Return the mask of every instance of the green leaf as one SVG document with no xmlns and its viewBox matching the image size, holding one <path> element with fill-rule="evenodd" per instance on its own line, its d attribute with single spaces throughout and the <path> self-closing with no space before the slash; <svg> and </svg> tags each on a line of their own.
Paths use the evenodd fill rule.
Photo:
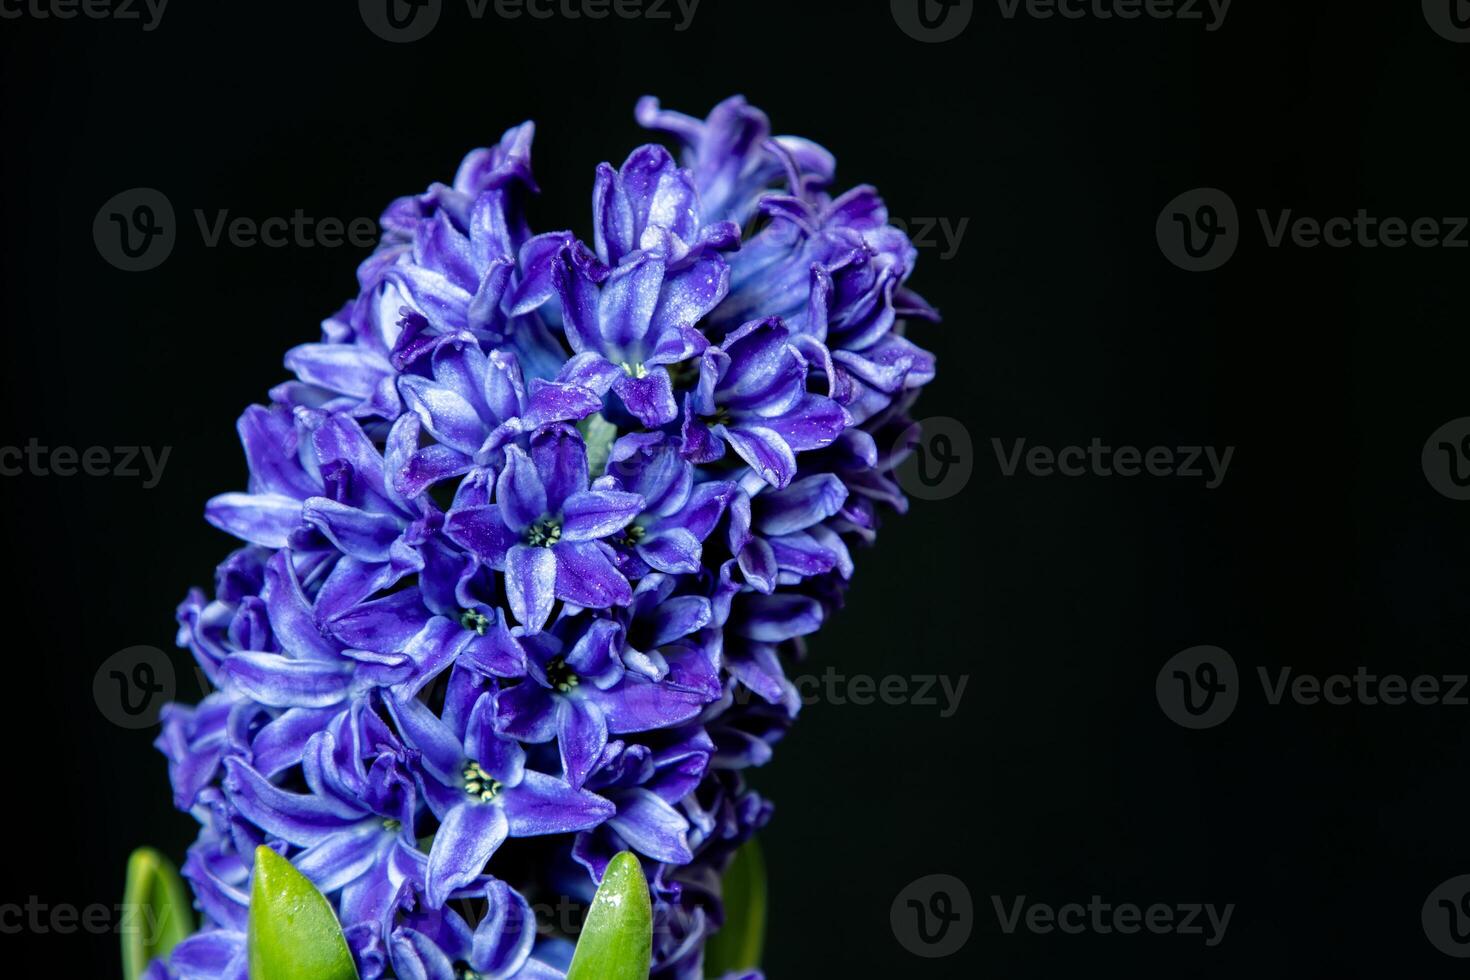
<svg viewBox="0 0 1470 980">
<path fill-rule="evenodd" d="M 652 936 L 652 913 L 649 891 L 639 860 L 630 852 L 625 851 L 616 855 L 609 864 L 595 896 L 574 953 L 566 980 L 646 980 L 650 969 Z"/>
<path fill-rule="evenodd" d="M 767 910 L 767 880 L 763 853 L 753 837 L 738 850 L 723 879 L 723 902 L 725 910 L 725 922 L 722 928 L 707 941 L 705 956 L 706 975 L 720 976 L 726 973 L 752 970 L 759 968 L 765 937 Z"/>
<path fill-rule="evenodd" d="M 139 848 L 132 853 L 128 861 L 124 900 L 124 914 L 131 925 L 121 929 L 124 980 L 134 980 L 144 972 L 152 959 L 169 954 L 173 947 L 194 932 L 191 900 L 172 863 L 159 852 L 150 848 Z"/>
<path fill-rule="evenodd" d="M 592 479 L 603 474 L 606 466 L 612 444 L 616 440 L 618 431 L 616 426 L 597 413 L 580 421 L 577 426 L 583 437 L 587 450 L 588 472 Z"/>
<path fill-rule="evenodd" d="M 358 980 L 358 974 L 339 923 L 329 903 L 308 879 L 272 849 L 262 846 L 256 849 L 249 914 L 248 935 L 249 974 L 252 980 Z"/>
</svg>

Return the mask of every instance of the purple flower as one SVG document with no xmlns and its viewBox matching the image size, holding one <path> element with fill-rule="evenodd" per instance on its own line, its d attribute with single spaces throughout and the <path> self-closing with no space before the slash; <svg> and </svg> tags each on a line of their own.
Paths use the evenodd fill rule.
<svg viewBox="0 0 1470 980">
<path fill-rule="evenodd" d="M 712 255 L 698 257 L 681 269 L 671 270 L 666 259 L 657 253 L 637 252 L 611 269 L 579 247 L 566 248 L 552 270 L 568 343 L 577 354 L 560 378 L 604 395 L 610 388 L 627 412 L 646 426 L 656 427 L 674 420 L 678 411 L 668 366 L 692 359 L 709 345 L 694 327 L 725 295 L 729 272 L 722 259 Z"/>
<path fill-rule="evenodd" d="M 611 801 L 618 808 L 615 815 L 597 828 L 579 833 L 572 855 L 599 880 L 613 856 L 628 846 L 654 861 L 685 865 L 693 859 L 688 838 L 691 825 L 677 806 L 699 786 L 715 747 L 702 727 L 695 725 L 651 735 L 648 743 L 609 742 L 589 787 Z"/>
<path fill-rule="evenodd" d="M 801 186 L 822 186 L 829 181 L 836 164 L 829 152 L 812 141 L 797 137 L 771 137 L 768 117 L 737 95 L 717 104 L 705 121 L 661 108 L 657 98 L 645 97 L 639 101 L 634 114 L 642 125 L 672 135 L 685 145 L 685 162 L 693 174 L 706 220 L 730 220 L 742 225 L 753 215 L 757 203 L 771 185 L 795 172 L 808 173 Z"/>
<path fill-rule="evenodd" d="M 448 516 L 445 529 L 449 538 L 504 575 L 507 600 L 515 619 L 533 633 L 543 628 L 557 599 L 586 608 L 604 608 L 629 601 L 631 587 L 612 562 L 612 549 L 601 540 L 622 530 L 645 506 L 641 496 L 623 491 L 589 489 L 586 448 L 576 430 L 563 424 L 542 429 L 531 441 L 529 456 L 517 446 L 506 447 L 506 464 L 495 485 L 495 503 L 456 508 Z"/>
<path fill-rule="evenodd" d="M 500 691 L 498 731 L 529 745 L 557 739 L 564 777 L 573 788 L 580 788 L 600 759 L 610 735 L 670 728 L 696 717 L 709 700 L 708 685 L 717 682 L 713 665 L 701 654 L 679 662 L 681 669 L 671 672 L 666 666 L 658 680 L 626 671 L 622 662 L 623 629 L 616 621 L 595 618 L 585 623 L 562 621 L 557 629 L 525 638 L 530 679 Z"/>
<path fill-rule="evenodd" d="M 276 839 L 303 849 L 292 858 L 293 864 L 325 893 L 340 891 L 343 916 L 349 922 L 376 920 L 397 906 L 407 887 L 424 881 L 425 861 L 414 836 L 418 801 L 412 777 L 405 769 L 406 757 L 394 734 L 360 702 L 306 741 L 301 768 L 310 794 L 282 790 L 240 759 L 227 759 L 226 793 L 231 804 L 241 815 Z"/>
<path fill-rule="evenodd" d="M 702 356 L 698 386 L 686 396 L 683 424 L 684 454 L 696 463 L 710 463 L 723 458 L 728 443 L 762 480 L 778 489 L 787 486 L 796 473 L 796 453 L 828 446 L 840 435 L 848 421 L 845 411 L 831 398 L 807 391 L 808 361 L 791 341 L 791 334 L 781 321 L 773 318 L 746 323 Z"/>
<path fill-rule="evenodd" d="M 389 942 L 391 961 L 396 974 L 403 980 L 459 980 L 463 978 L 543 980 L 565 977 L 562 972 L 531 958 L 536 932 L 535 916 L 525 899 L 502 881 L 491 879 L 483 890 L 486 912 L 473 930 L 460 914 L 450 908 L 418 910 L 406 916 L 404 924 L 394 929 Z M 469 968 L 463 971 L 457 964 L 464 964 Z"/>
<path fill-rule="evenodd" d="M 608 460 L 610 481 L 619 489 L 638 494 L 644 500 L 644 509 L 612 540 L 619 569 L 630 578 L 639 578 L 653 570 L 670 574 L 693 574 L 701 568 L 702 544 L 719 522 L 739 488 L 729 481 L 713 480 L 697 483 L 698 471 L 680 454 L 678 441 L 661 433 L 626 435 L 611 447 Z"/>
<path fill-rule="evenodd" d="M 475 882 L 494 853 L 507 838 L 572 832 L 594 826 L 612 814 L 613 805 L 592 793 L 574 788 L 562 780 L 526 768 L 524 749 L 497 733 L 496 692 L 486 689 L 461 713 L 443 721 L 415 699 L 390 701 L 394 720 L 410 746 L 418 752 L 416 772 L 420 789 L 440 824 L 427 859 L 427 899 L 432 906 L 440 908 L 452 893 Z"/>
</svg>

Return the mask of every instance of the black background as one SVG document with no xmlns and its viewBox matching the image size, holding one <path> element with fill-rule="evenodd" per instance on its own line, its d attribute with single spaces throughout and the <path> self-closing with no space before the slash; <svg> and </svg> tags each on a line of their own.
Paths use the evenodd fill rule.
<svg viewBox="0 0 1470 980">
<path fill-rule="evenodd" d="M 1439 425 L 1467 414 L 1464 250 L 1268 247 L 1254 212 L 1418 218 L 1470 215 L 1464 152 L 1470 49 L 1435 36 L 1416 3 L 1292 5 L 1241 0 L 1214 33 L 1198 21 L 1005 18 L 987 1 L 958 40 L 920 44 L 898 28 L 886 5 L 704 0 L 687 32 L 667 21 L 473 20 L 453 1 L 429 39 L 395 46 L 371 35 L 351 5 L 174 2 L 152 33 L 135 22 L 0 20 L 3 445 L 172 446 L 164 480 L 4 478 L 5 750 L 0 902 L 85 905 L 120 901 L 127 852 L 148 842 L 181 859 L 194 823 L 171 809 L 164 763 L 143 733 L 110 725 L 92 698 L 93 673 L 112 652 L 144 643 L 172 650 L 173 606 L 232 545 L 201 520 L 204 500 L 245 481 L 233 420 L 285 375 L 279 359 L 352 292 L 361 249 L 204 247 L 191 212 L 373 218 L 391 198 L 450 177 L 461 155 L 525 118 L 537 119 L 535 227 L 587 230 L 592 168 L 646 140 L 631 118 L 639 94 L 699 115 L 724 96 L 743 91 L 782 131 L 814 137 L 837 153 L 841 183 L 876 183 L 896 217 L 970 219 L 956 256 L 925 247 L 913 284 L 945 313 L 945 323 L 912 331 L 941 365 L 916 414 L 959 418 L 973 437 L 975 475 L 963 492 L 888 521 L 876 550 L 862 552 L 850 605 L 813 643 L 814 672 L 969 676 L 961 708 L 815 703 L 755 783 L 779 808 L 763 838 L 773 881 L 767 971 L 776 980 L 799 976 L 1056 977 L 1124 968 L 1149 977 L 1446 977 L 1464 968 L 1431 948 L 1418 919 L 1430 889 L 1470 868 L 1463 809 L 1469 707 L 1267 706 L 1254 669 L 1417 674 L 1466 670 L 1470 507 L 1435 493 L 1420 468 L 1420 447 Z M 990 440 L 1084 446 L 1094 435 L 1115 446 L 1236 446 L 1226 480 L 1002 477 Z M 1005 935 L 991 898 L 1084 903 L 1095 893 L 1112 902 L 1236 904 L 1222 944 L 1176 935 Z M 1246 682 L 1240 707 L 1223 726 L 1195 733 L 1172 724 L 1155 703 L 1154 676 L 1174 652 L 1208 642 L 1232 652 Z M 1240 209 L 1244 240 L 1223 269 L 1194 275 L 1171 266 L 1155 243 L 1154 222 L 1167 200 L 1198 185 L 1226 189 Z M 128 275 L 100 259 L 90 229 L 104 200 L 139 185 L 163 190 L 180 216 L 179 243 L 162 268 Z M 975 899 L 976 929 L 961 953 L 930 961 L 904 951 L 889 928 L 889 903 L 908 882 L 933 872 L 959 876 Z M 115 936 L 0 935 L 0 956 L 31 946 L 48 964 L 27 975 L 116 976 Z M 198 698 L 185 656 L 175 653 L 181 698 Z"/>
</svg>

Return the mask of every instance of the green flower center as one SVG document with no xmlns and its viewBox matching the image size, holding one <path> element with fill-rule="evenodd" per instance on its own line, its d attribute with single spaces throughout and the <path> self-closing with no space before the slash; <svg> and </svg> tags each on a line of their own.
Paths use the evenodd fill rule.
<svg viewBox="0 0 1470 980">
<path fill-rule="evenodd" d="M 464 787 L 467 794 L 484 802 L 493 801 L 504 784 L 490 777 L 477 762 L 468 762 L 463 771 Z"/>
<path fill-rule="evenodd" d="M 713 415 L 704 417 L 710 425 L 729 425 L 732 421 L 732 417 L 728 408 L 721 406 L 717 406 Z"/>
<path fill-rule="evenodd" d="M 532 524 L 525 533 L 526 543 L 534 547 L 550 547 L 558 542 L 561 536 L 561 522 L 555 518 L 545 517 Z"/>
<path fill-rule="evenodd" d="M 628 525 L 620 536 L 613 538 L 614 542 L 628 548 L 633 548 L 646 536 L 646 529 L 642 526 L 634 523 Z"/>
<path fill-rule="evenodd" d="M 481 636 L 485 635 L 490 624 L 489 618 L 480 612 L 473 610 L 465 610 L 460 617 L 460 623 L 463 628 L 474 631 Z"/>
<path fill-rule="evenodd" d="M 627 361 L 622 361 L 620 365 L 624 372 L 630 377 L 637 379 L 641 379 L 648 376 L 648 370 L 645 365 L 641 363 L 631 364 Z"/>
<path fill-rule="evenodd" d="M 556 657 L 549 662 L 546 668 L 547 682 L 556 690 L 562 693 L 567 693 L 579 685 L 580 680 L 576 673 L 569 668 L 562 657 Z"/>
</svg>

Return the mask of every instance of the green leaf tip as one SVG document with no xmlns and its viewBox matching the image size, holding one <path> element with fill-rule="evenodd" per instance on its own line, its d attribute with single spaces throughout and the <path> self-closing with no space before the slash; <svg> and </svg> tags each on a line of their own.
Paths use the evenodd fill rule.
<svg viewBox="0 0 1470 980">
<path fill-rule="evenodd" d="M 256 849 L 252 880 L 248 930 L 249 974 L 252 980 L 358 980 L 358 974 L 337 917 L 326 899 L 306 877 L 272 849 L 262 846 Z"/>
<path fill-rule="evenodd" d="M 615 856 L 609 864 L 594 898 L 574 954 L 566 980 L 646 980 L 651 965 L 652 911 L 648 886 L 639 860 L 630 852 L 624 851 Z"/>
<path fill-rule="evenodd" d="M 706 942 L 705 967 L 707 975 L 716 976 L 753 970 L 759 967 L 764 945 L 767 916 L 767 878 L 763 854 L 757 841 L 753 837 L 738 850 L 723 878 L 722 894 L 725 917 L 724 925 Z"/>
<path fill-rule="evenodd" d="M 142 975 L 153 959 L 165 956 L 180 942 L 193 932 L 192 907 L 188 892 L 170 861 L 158 851 L 146 847 L 135 850 L 128 859 L 124 899 L 124 924 L 120 931 L 124 979 L 134 980 Z"/>
</svg>

